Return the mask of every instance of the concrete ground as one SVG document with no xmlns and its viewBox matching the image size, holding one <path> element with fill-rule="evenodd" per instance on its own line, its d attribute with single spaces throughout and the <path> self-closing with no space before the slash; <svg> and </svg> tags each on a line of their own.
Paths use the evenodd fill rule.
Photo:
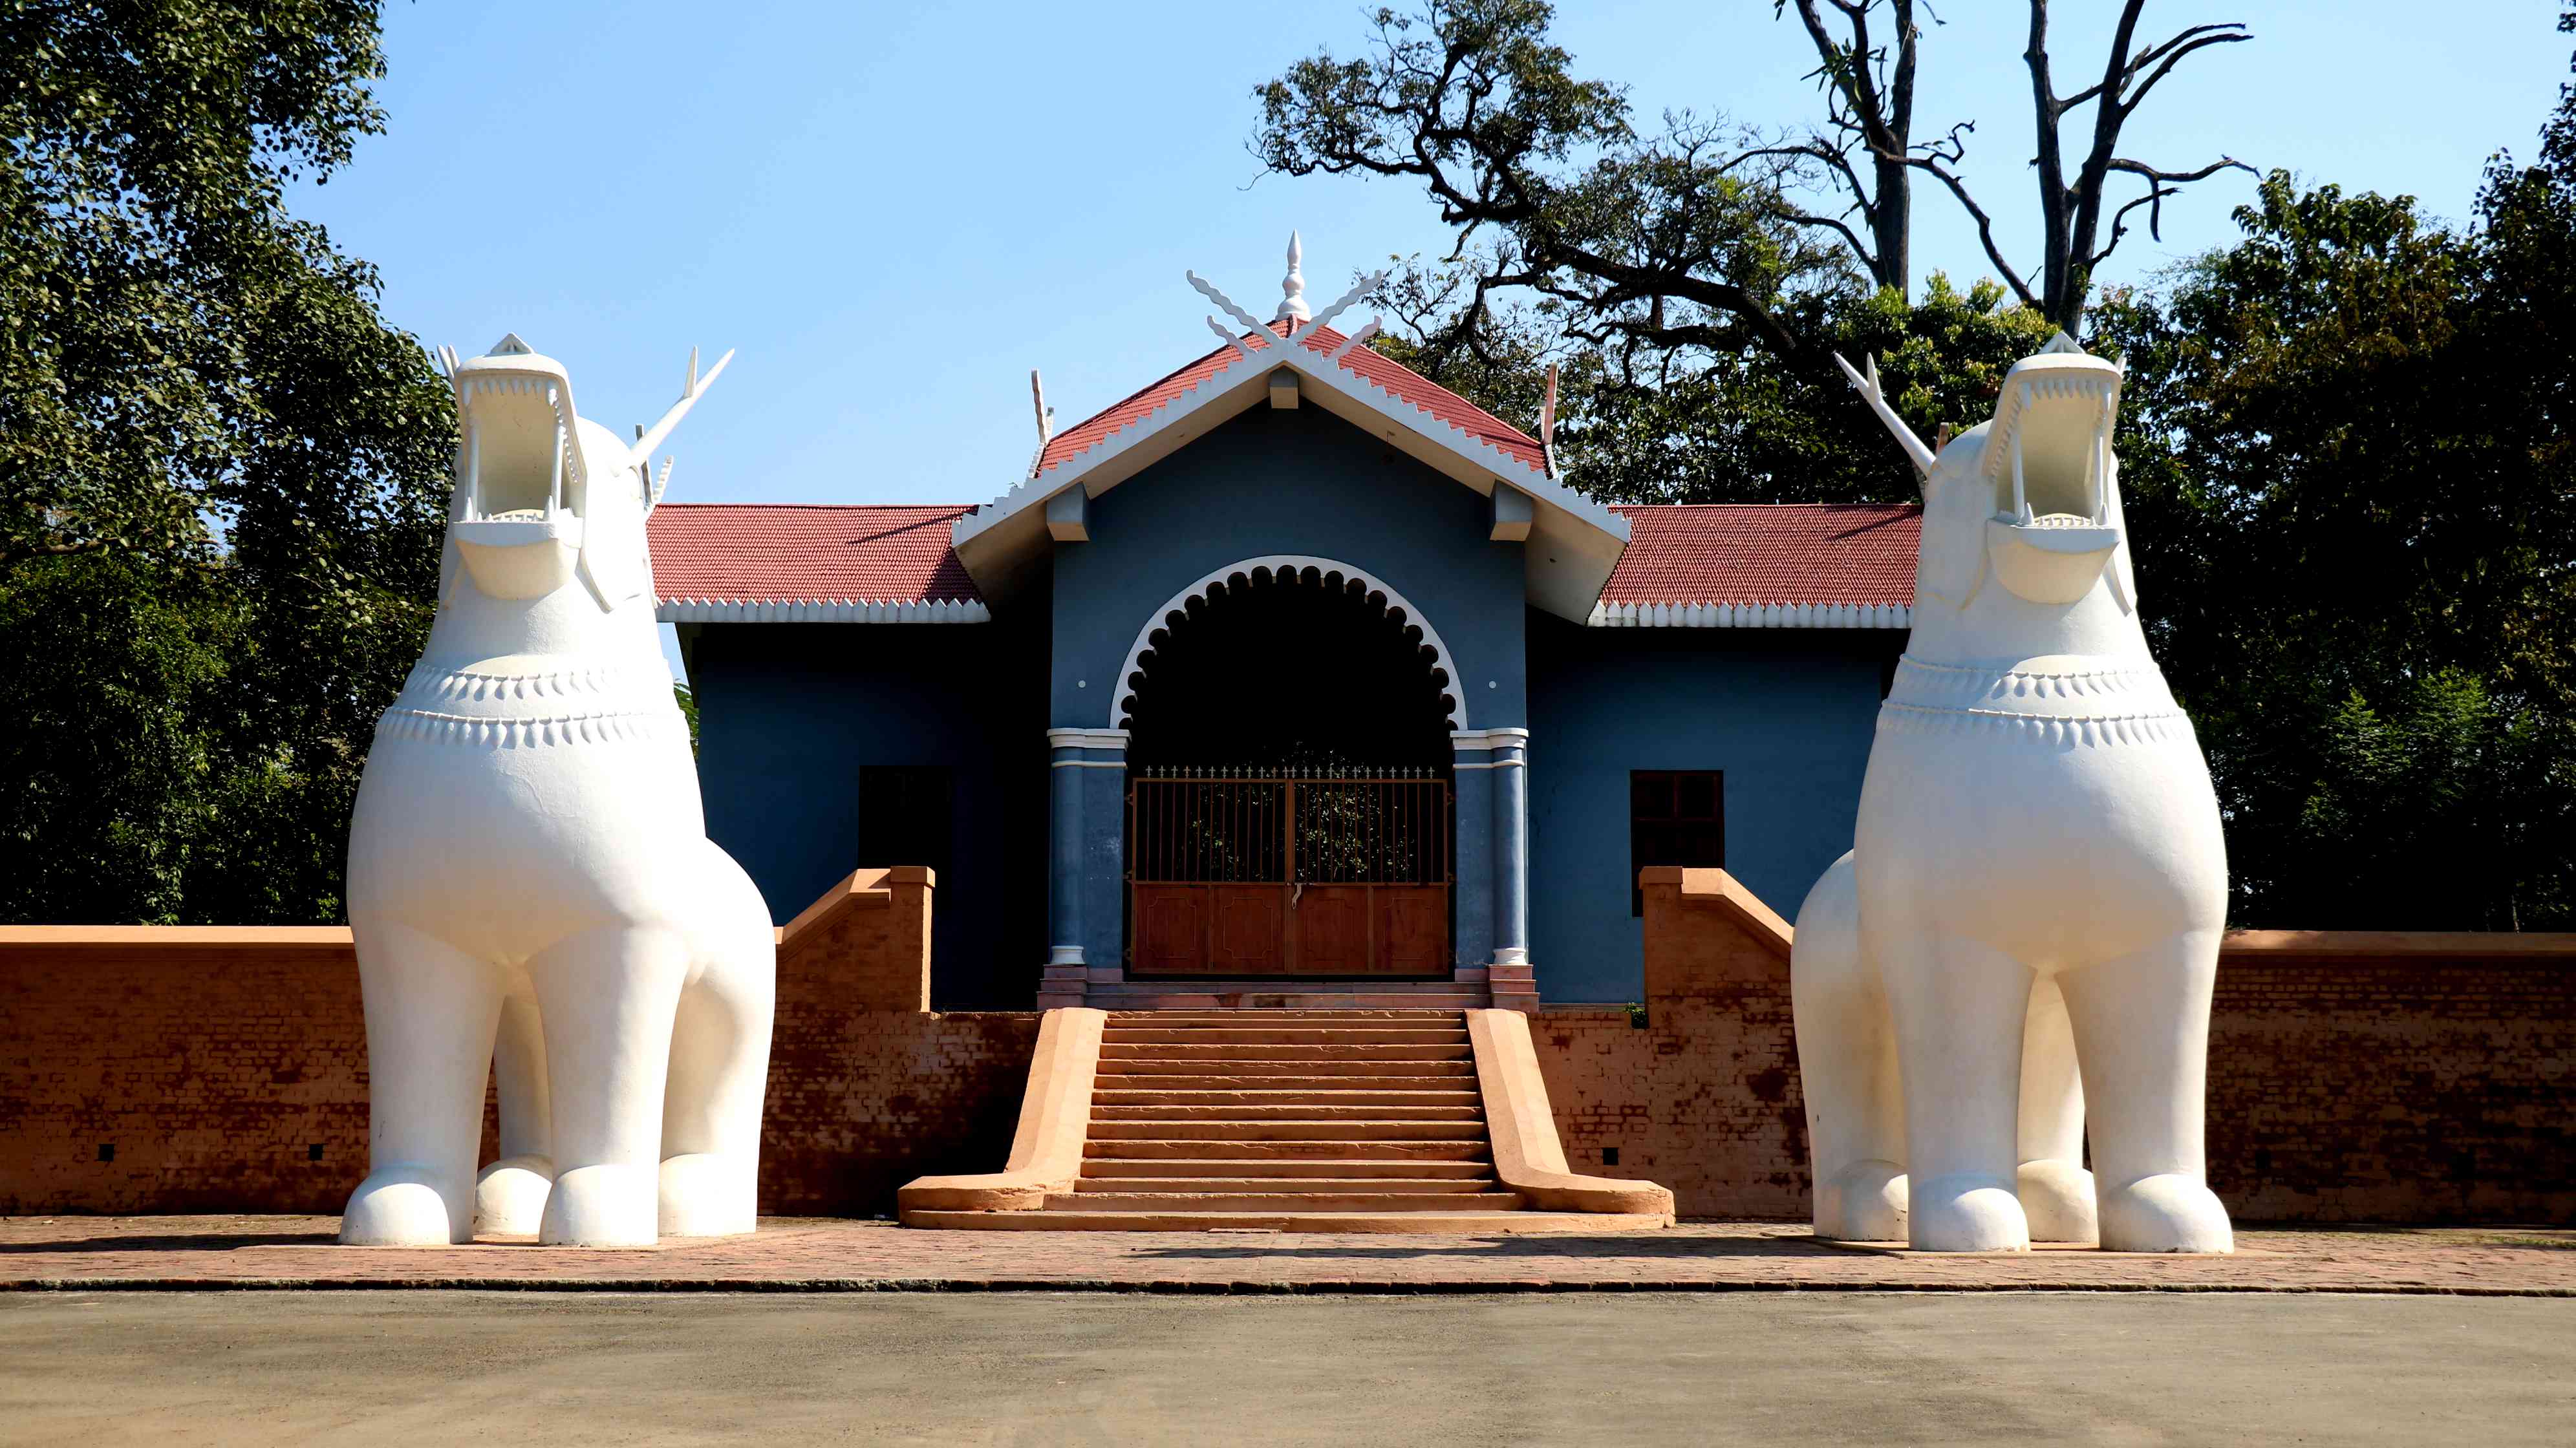
<svg viewBox="0 0 2576 1448">
<path fill-rule="evenodd" d="M 0 1441 L 11 1444 L 598 1443 L 830 1442 L 1056 1444 L 2110 1443 L 2565 1443 L 2576 1430 L 2576 1299 L 2214 1294 L 1804 1294 L 1207 1298 L 1055 1293 L 803 1295 L 408 1291 L 32 1294 L 0 1296 Z"/>
<path fill-rule="evenodd" d="M 494 1239 L 467 1246 L 405 1249 L 336 1246 L 337 1219 L 324 1216 L 0 1217 L 0 1291 L 214 1286 L 342 1288 L 877 1291 L 1079 1289 L 1119 1292 L 1401 1293 L 1405 1292 L 1706 1290 L 2366 1292 L 2576 1296 L 2576 1227 L 2243 1227 L 2233 1257 L 2196 1257 L 2054 1249 L 1996 1256 L 1959 1256 L 1821 1244 L 1802 1223 L 1690 1222 L 1668 1230 L 1542 1236 L 910 1230 L 886 1222 L 769 1217 L 754 1236 L 670 1241 L 645 1249 L 540 1248 L 523 1239 Z"/>
</svg>

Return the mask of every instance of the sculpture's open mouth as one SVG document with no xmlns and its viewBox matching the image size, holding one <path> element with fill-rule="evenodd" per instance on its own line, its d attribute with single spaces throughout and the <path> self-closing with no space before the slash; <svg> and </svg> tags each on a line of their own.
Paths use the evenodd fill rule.
<svg viewBox="0 0 2576 1448">
<path fill-rule="evenodd" d="M 1984 453 L 1984 471 L 1995 491 L 1995 509 L 1987 531 L 1997 578 L 2016 595 L 2038 602 L 2069 603 L 2084 597 L 2121 540 L 2111 472 L 2111 439 L 2122 375 L 2110 362 L 2070 350 L 2042 353 L 2019 362 L 2006 377 Z"/>
<path fill-rule="evenodd" d="M 512 335 L 487 355 L 460 364 L 455 370 L 461 437 L 453 536 L 477 586 L 496 597 L 531 598 L 550 592 L 568 580 L 583 534 L 582 504 L 586 494 L 578 427 L 568 376 L 559 362 L 532 352 Z"/>
</svg>

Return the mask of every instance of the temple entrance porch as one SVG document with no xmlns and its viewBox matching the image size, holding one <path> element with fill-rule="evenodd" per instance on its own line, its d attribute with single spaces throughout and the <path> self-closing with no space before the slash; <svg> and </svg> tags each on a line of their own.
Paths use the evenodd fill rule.
<svg viewBox="0 0 2576 1448">
<path fill-rule="evenodd" d="M 1491 1005 L 1490 975 L 1507 948 L 1525 980 L 1525 950 L 1520 949 L 1523 793 L 1500 799 L 1499 763 L 1518 776 L 1521 730 L 1467 732 L 1452 663 L 1434 629 L 1388 586 L 1359 570 L 1317 559 L 1254 560 L 1207 579 L 1172 602 L 1140 636 L 1118 691 L 1115 730 L 1056 730 L 1060 844 L 1067 810 L 1081 818 L 1078 866 L 1096 882 L 1100 847 L 1115 841 L 1115 881 L 1058 890 L 1060 908 L 1115 910 L 1114 936 L 1092 924 L 1081 945 L 1079 997 L 1062 912 L 1042 1004 L 1121 1007 L 1462 1007 Z"/>
</svg>

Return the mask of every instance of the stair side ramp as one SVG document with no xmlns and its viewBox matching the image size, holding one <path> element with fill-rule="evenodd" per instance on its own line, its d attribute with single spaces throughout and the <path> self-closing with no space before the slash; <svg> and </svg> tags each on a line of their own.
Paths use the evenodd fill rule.
<svg viewBox="0 0 2576 1448">
<path fill-rule="evenodd" d="M 1048 1196 L 1069 1191 L 1081 1175 L 1092 1110 L 1092 1100 L 1108 1012 L 1098 1009 L 1071 1007 L 1044 1011 L 1010 1158 L 1000 1173 L 921 1177 L 897 1189 L 898 1218 L 910 1225 L 921 1212 L 958 1213 L 1034 1212 L 1043 1208 Z"/>
<path fill-rule="evenodd" d="M 990 1230 L 1267 1231 L 1501 1234 L 1638 1230 L 1671 1225 L 1672 1196 L 1655 1184 L 1578 1176 L 1567 1171 L 1523 1014 L 1514 1010 L 1120 1011 L 1065 1009 L 1047 1012 L 1010 1163 L 1001 1174 L 922 1178 L 897 1194 L 906 1226 Z"/>
</svg>

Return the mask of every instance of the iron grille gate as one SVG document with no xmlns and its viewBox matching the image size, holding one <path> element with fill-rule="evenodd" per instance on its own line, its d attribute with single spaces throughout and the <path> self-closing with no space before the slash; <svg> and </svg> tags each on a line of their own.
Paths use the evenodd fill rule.
<svg viewBox="0 0 2576 1448">
<path fill-rule="evenodd" d="M 1453 834 L 1451 783 L 1428 769 L 1302 772 L 1148 767 L 1131 778 L 1128 792 L 1129 970 L 1138 975 L 1440 976 L 1449 972 Z"/>
</svg>

